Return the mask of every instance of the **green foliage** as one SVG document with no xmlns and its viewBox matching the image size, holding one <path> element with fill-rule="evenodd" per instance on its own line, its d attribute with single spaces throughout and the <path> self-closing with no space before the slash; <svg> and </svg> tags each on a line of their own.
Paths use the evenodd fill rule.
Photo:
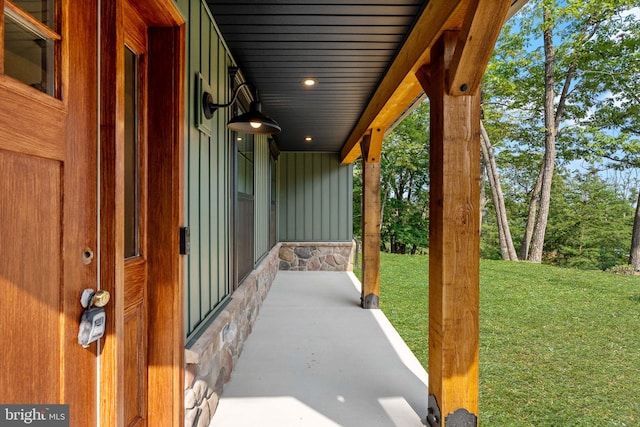
<svg viewBox="0 0 640 427">
<path fill-rule="evenodd" d="M 545 243 L 545 263 L 572 268 L 606 270 L 626 262 L 628 258 L 635 206 L 611 183 L 603 179 L 595 169 L 584 173 L 574 172 L 571 176 L 560 168 L 554 177 L 551 208 Z M 481 238 L 481 255 L 483 259 L 501 259 L 494 210 L 490 202 L 483 218 Z M 523 207 L 512 202 L 506 205 L 512 219 L 512 231 L 521 235 L 525 223 L 517 219 L 526 217 L 526 212 L 517 210 Z"/>
<path fill-rule="evenodd" d="M 559 101 L 562 96 L 565 102 L 558 127 L 557 142 L 557 171 L 580 159 L 597 167 L 636 168 L 640 166 L 640 35 L 639 0 L 532 0 L 503 29 L 483 81 L 483 106 L 485 127 L 494 146 L 501 177 L 506 206 L 514 240 L 521 240 L 529 211 L 529 201 L 540 170 L 545 138 L 543 99 L 544 91 L 543 29 L 552 29 L 555 49 L 555 87 L 556 99 L 554 112 L 558 117 Z M 545 242 L 545 261 L 572 267 L 605 269 L 623 262 L 628 253 L 631 237 L 629 202 L 613 188 L 596 188 L 603 185 L 601 177 L 588 173 L 584 176 L 574 176 L 571 182 L 564 183 L 566 191 L 554 188 Z M 484 221 L 482 255 L 493 258 L 497 249 L 497 234 L 490 222 Z M 545 25 L 541 14 L 545 8 L 550 16 Z"/>
<path fill-rule="evenodd" d="M 590 170 L 568 174 L 578 161 L 588 167 L 627 169 L 640 167 L 640 12 L 640 0 L 531 0 L 503 29 L 483 81 L 483 121 L 493 145 L 502 183 L 505 205 L 515 246 L 522 241 L 529 212 L 529 201 L 539 173 L 544 151 L 544 55 L 542 49 L 542 7 L 550 8 L 556 52 L 556 95 L 560 95 L 567 80 L 566 105 L 558 131 L 556 176 L 552 190 L 550 214 L 545 239 L 544 262 L 567 267 L 589 269 L 606 269 L 625 263 L 629 250 L 635 200 L 629 201 L 630 193 L 637 193 L 637 183 L 607 180 L 607 175 Z M 428 247 L 429 166 L 428 125 L 429 104 L 425 102 L 385 138 L 381 162 L 382 242 L 385 250 L 403 253 Z M 481 256 L 488 259 L 500 259 L 500 252 L 494 208 L 490 200 L 484 210 L 481 235 Z M 361 171 L 357 164 L 354 177 L 354 236 L 361 235 Z"/>
<path fill-rule="evenodd" d="M 640 401 L 637 397 L 640 389 L 640 277 L 620 275 L 595 271 L 582 271 L 537 264 L 499 261 L 481 261 L 480 271 L 480 425 L 489 427 L 626 426 L 640 426 Z M 383 253 L 381 257 L 381 308 L 423 365 L 428 367 L 428 258 L 423 256 L 392 255 Z"/>
<path fill-rule="evenodd" d="M 352 194 L 353 206 L 353 235 L 355 239 L 362 241 L 362 173 L 361 162 L 359 161 L 354 163 L 353 174 L 353 190 Z"/>
<path fill-rule="evenodd" d="M 381 202 L 383 207 L 381 237 L 383 243 L 391 252 L 398 253 L 414 252 L 428 246 L 428 222 L 429 166 L 428 131 L 429 103 L 423 102 L 385 138 L 381 160 Z"/>
<path fill-rule="evenodd" d="M 551 216 L 549 223 L 549 234 L 546 244 L 548 262 L 558 265 L 586 269 L 597 269 L 606 270 L 616 265 L 624 263 L 628 258 L 634 214 L 634 210 L 630 203 L 622 198 L 612 186 L 601 178 L 595 170 L 585 174 L 575 174 L 570 178 L 557 175 L 554 184 Z"/>
</svg>

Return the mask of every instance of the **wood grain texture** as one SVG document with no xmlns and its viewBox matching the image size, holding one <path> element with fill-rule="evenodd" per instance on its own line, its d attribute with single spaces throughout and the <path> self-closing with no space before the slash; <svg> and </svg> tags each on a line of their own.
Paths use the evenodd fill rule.
<svg viewBox="0 0 640 427">
<path fill-rule="evenodd" d="M 78 324 L 82 310 L 78 300 L 83 288 L 96 286 L 96 265 L 82 263 L 83 251 L 96 248 L 96 149 L 97 121 L 95 26 L 95 3 L 83 1 L 81 7 L 72 0 L 62 0 L 56 13 L 61 23 L 60 51 L 64 52 L 65 62 L 73 61 L 74 69 L 57 65 L 56 79 L 75 82 L 73 88 L 66 90 L 61 101 L 5 76 L 0 76 L 0 167 L 3 174 L 0 186 L 0 235 L 11 242 L 0 263 L 3 308 L 0 312 L 3 335 L 1 341 L 9 351 L 3 352 L 2 371 L 12 373 L 1 377 L 0 400 L 9 403 L 70 403 L 70 426 L 94 425 L 96 418 L 96 396 L 95 344 L 86 350 L 77 344 Z M 71 15 L 59 12 L 75 6 L 80 12 Z M 4 333 L 15 334 L 8 338 Z"/>
<path fill-rule="evenodd" d="M 363 146 L 366 144 L 366 148 L 361 149 L 364 154 L 367 162 L 379 162 L 381 158 L 382 145 L 384 137 L 385 132 L 385 128 L 375 128 L 371 129 L 369 133 L 370 137 L 362 142 Z"/>
<path fill-rule="evenodd" d="M 429 392 L 435 395 L 444 418 L 460 407 L 478 415 L 479 373 L 478 369 L 479 341 L 479 241 L 480 149 L 479 145 L 480 101 L 479 96 L 449 96 L 446 89 L 446 75 L 457 37 L 456 32 L 444 34 L 434 47 L 430 72 L 430 87 L 424 89 L 430 94 L 431 112 L 430 178 L 431 183 L 429 285 Z"/>
<path fill-rule="evenodd" d="M 139 255 L 124 261 L 124 367 L 125 375 L 124 394 L 121 398 L 124 402 L 124 424 L 129 427 L 147 427 L 147 403 L 149 391 L 147 386 L 148 358 L 147 345 L 149 329 L 147 312 L 148 308 L 147 294 L 148 280 L 147 244 L 148 240 L 148 175 L 147 158 L 148 146 L 147 133 L 148 55 L 147 48 L 148 44 L 147 25 L 131 3 L 124 1 L 123 6 L 124 44 L 121 49 L 130 49 L 135 55 L 135 69 L 127 72 L 133 72 L 131 78 L 134 82 L 135 100 L 131 106 L 137 111 L 128 111 L 126 115 L 135 114 L 135 122 L 127 124 L 133 128 L 129 129 L 125 126 L 125 135 L 134 140 L 126 142 L 135 146 L 134 150 L 137 161 L 135 172 L 124 185 L 136 187 L 136 201 L 128 202 L 137 205 L 137 225 L 132 231 L 136 234 Z M 124 156 L 117 161 L 125 162 Z"/>
<path fill-rule="evenodd" d="M 460 31 L 453 59 L 448 72 L 448 93 L 452 95 L 474 94 L 479 90 L 481 81 L 510 7 L 511 1 L 507 0 L 473 0 L 467 10 L 464 23 Z"/>
<path fill-rule="evenodd" d="M 63 55 L 61 79 L 64 83 L 63 100 L 67 107 L 68 113 L 64 136 L 65 145 L 64 192 L 64 323 L 64 343 L 65 351 L 64 368 L 60 374 L 64 382 L 64 401 L 70 404 L 71 427 L 95 426 L 97 417 L 96 397 L 97 371 L 96 366 L 97 344 L 92 344 L 89 349 L 82 348 L 77 342 L 78 324 L 82 311 L 79 298 L 84 288 L 97 288 L 97 257 L 89 265 L 83 262 L 83 253 L 87 248 L 97 254 L 97 146 L 98 142 L 97 53 L 97 3 L 93 0 L 66 0 L 61 2 L 63 31 L 62 48 Z"/>
<path fill-rule="evenodd" d="M 63 335 L 64 314 L 61 302 L 63 289 L 62 276 L 62 163 L 0 150 L 0 169 L 2 176 L 0 191 L 2 198 L 0 205 L 0 244 L 2 248 L 2 261 L 0 265 L 0 287 L 2 308 L 0 312 L 0 339 L 3 349 L 0 359 L 0 402 L 18 404 L 27 402 L 36 404 L 63 403 L 62 377 L 58 375 L 64 360 Z"/>
<path fill-rule="evenodd" d="M 0 139 L 0 149 L 46 158 L 60 160 L 64 160 L 65 126 L 67 111 L 62 102 L 24 84 L 4 75 L 0 75 L 0 98 L 5 108 L 0 108 L 0 128 L 2 132 Z"/>
<path fill-rule="evenodd" d="M 9 12 L 14 16 L 18 18 L 18 20 L 24 22 L 41 34 L 52 40 L 60 40 L 61 36 L 56 32 L 41 22 L 12 1 L 10 0 L 5 0 L 4 5 L 4 10 Z"/>
<path fill-rule="evenodd" d="M 149 117 L 154 119 L 149 128 L 149 234 L 148 257 L 149 268 L 148 307 L 149 336 L 148 349 L 149 358 L 148 385 L 149 390 L 148 419 L 149 426 L 183 426 L 184 419 L 184 257 L 179 254 L 179 228 L 184 225 L 184 111 L 185 27 L 183 21 L 175 21 L 172 27 L 150 29 L 149 58 L 149 86 L 154 89 L 149 90 Z"/>
<path fill-rule="evenodd" d="M 100 369 L 100 426 L 107 427 L 125 425 L 124 414 L 125 376 L 124 361 L 124 309 L 125 305 L 124 286 L 124 128 L 124 50 L 123 13 L 121 1 L 115 2 L 101 2 L 100 38 L 100 109 L 100 252 L 101 287 L 111 292 L 111 302 L 105 307 L 107 316 L 106 334 L 102 348 Z"/>
<path fill-rule="evenodd" d="M 363 184 L 362 195 L 363 199 L 362 214 L 362 234 L 363 238 L 362 273 L 362 301 L 363 307 L 378 308 L 380 293 L 380 224 L 381 220 L 380 211 L 380 165 L 378 152 L 381 145 L 381 131 L 375 131 L 374 135 L 365 135 L 362 146 L 363 154 Z M 368 299 L 373 297 L 374 305 L 370 306 Z M 378 159 L 375 161 L 368 161 L 372 157 Z M 370 148 L 375 152 L 369 155 Z M 380 141 L 371 142 L 374 138 Z"/>
<path fill-rule="evenodd" d="M 0 49 L 0 75 L 4 74 L 5 65 L 4 67 L 5 58 L 4 49 Z M 4 19 L 0 19 L 0 34 L 4 34 L 5 28 Z M 4 10 L 4 8 L 5 0 L 0 0 L 0 10 Z"/>
</svg>

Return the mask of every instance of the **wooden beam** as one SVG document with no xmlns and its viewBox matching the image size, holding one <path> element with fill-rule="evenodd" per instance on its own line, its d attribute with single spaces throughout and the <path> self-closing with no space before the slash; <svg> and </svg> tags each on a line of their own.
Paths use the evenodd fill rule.
<svg viewBox="0 0 640 427">
<path fill-rule="evenodd" d="M 418 96 L 422 90 L 414 75 L 418 68 L 424 64 L 429 63 L 430 49 L 444 30 L 460 28 L 464 14 L 464 5 L 468 2 L 463 0 L 431 0 L 426 6 L 401 49 L 352 132 L 343 146 L 341 153 L 341 162 L 350 163 L 357 159 L 356 152 L 360 142 L 369 128 L 387 128 L 406 108 Z"/>
<path fill-rule="evenodd" d="M 371 129 L 367 134 L 370 138 L 363 138 L 362 145 L 362 152 L 365 157 L 367 162 L 379 162 L 381 157 L 382 142 L 383 142 L 385 130 L 378 128 L 376 129 Z"/>
<path fill-rule="evenodd" d="M 363 308 L 374 309 L 379 308 L 380 288 L 380 224 L 381 220 L 380 211 L 380 151 L 384 131 L 378 130 L 365 135 L 362 142 L 363 161 L 362 218 L 363 253 L 362 272 L 362 295 L 361 300 Z"/>
<path fill-rule="evenodd" d="M 479 89 L 484 72 L 510 7 L 510 0 L 473 0 L 467 10 L 463 25 L 458 38 L 454 56 L 448 72 L 448 92 L 452 95 L 475 94 Z"/>
<path fill-rule="evenodd" d="M 430 98 L 432 97 L 430 90 L 432 86 L 431 79 L 431 73 L 429 65 L 423 65 L 416 73 L 416 77 L 425 92 L 426 96 Z"/>
<path fill-rule="evenodd" d="M 446 77 L 457 39 L 456 32 L 446 32 L 433 48 L 431 69 L 422 72 L 429 77 L 425 92 L 430 94 L 431 107 L 430 144 L 430 180 L 431 184 L 429 282 L 429 366 L 430 418 L 440 414 L 440 425 L 477 425 L 479 384 L 479 302 L 480 182 L 480 98 L 478 93 L 465 96 L 452 96 L 447 93 Z"/>
</svg>

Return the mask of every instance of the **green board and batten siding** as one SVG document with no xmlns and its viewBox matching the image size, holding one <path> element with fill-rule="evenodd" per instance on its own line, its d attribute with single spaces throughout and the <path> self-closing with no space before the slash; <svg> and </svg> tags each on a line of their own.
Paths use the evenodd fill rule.
<svg viewBox="0 0 640 427">
<path fill-rule="evenodd" d="M 268 135 L 254 135 L 254 189 L 255 199 L 254 232 L 255 236 L 254 247 L 254 263 L 257 263 L 269 250 L 269 226 L 270 204 L 270 187 L 271 183 L 270 170 L 270 155 Z"/>
<path fill-rule="evenodd" d="M 224 103 L 229 97 L 229 78 L 227 70 L 233 63 L 205 4 L 199 1 L 182 0 L 177 3 L 187 21 L 186 101 L 185 111 L 186 125 L 185 152 L 185 221 L 190 230 L 190 253 L 187 257 L 185 268 L 186 281 L 185 298 L 185 325 L 187 337 L 193 335 L 229 293 L 229 284 L 232 280 L 232 271 L 230 218 L 233 198 L 232 175 L 233 144 L 229 141 L 230 136 L 226 126 L 230 109 L 219 109 L 211 120 L 204 124 L 211 130 L 210 134 L 200 131 L 195 125 L 196 104 L 195 93 L 196 73 L 201 73 L 211 89 L 215 101 Z"/>
<path fill-rule="evenodd" d="M 195 89 L 196 73 L 201 73 L 210 86 L 215 102 L 224 103 L 231 97 L 228 67 L 235 65 L 207 7 L 203 1 L 176 0 L 187 24 L 185 103 L 185 221 L 190 230 L 190 252 L 185 261 L 185 332 L 187 339 L 194 337 L 223 304 L 234 284 L 233 204 L 235 197 L 234 176 L 235 145 L 226 126 L 232 108 L 219 109 L 211 120 L 205 123 L 211 133 L 203 132 L 195 126 L 196 100 Z M 277 163 L 277 241 L 350 242 L 352 238 L 352 165 L 340 165 L 338 153 L 282 152 Z M 259 262 L 270 249 L 271 176 L 268 137 L 255 135 L 254 143 L 254 238 L 253 263 Z"/>
<path fill-rule="evenodd" d="M 352 165 L 341 165 L 338 153 L 282 152 L 278 161 L 278 240 L 284 242 L 336 242 L 352 240 L 352 194 L 353 172 Z"/>
</svg>

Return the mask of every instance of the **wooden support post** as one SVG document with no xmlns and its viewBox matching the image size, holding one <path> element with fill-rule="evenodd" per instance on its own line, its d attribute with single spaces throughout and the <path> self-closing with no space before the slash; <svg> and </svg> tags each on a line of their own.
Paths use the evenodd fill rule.
<svg viewBox="0 0 640 427">
<path fill-rule="evenodd" d="M 380 129 L 376 129 L 364 136 L 361 144 L 363 168 L 363 180 L 362 235 L 363 239 L 362 250 L 363 255 L 362 272 L 362 293 L 361 300 L 363 308 L 372 309 L 379 309 L 380 288 L 380 224 L 381 220 L 380 209 L 380 158 L 382 142 L 384 132 Z"/>
<path fill-rule="evenodd" d="M 430 178 L 431 186 L 430 219 L 429 296 L 429 425 L 448 426 L 477 426 L 479 381 L 479 261 L 480 129 L 480 103 L 479 90 L 460 96 L 452 96 L 447 93 L 447 79 L 449 64 L 456 48 L 457 32 L 445 32 L 432 50 L 431 65 L 416 74 L 431 100 L 430 149 Z"/>
</svg>

